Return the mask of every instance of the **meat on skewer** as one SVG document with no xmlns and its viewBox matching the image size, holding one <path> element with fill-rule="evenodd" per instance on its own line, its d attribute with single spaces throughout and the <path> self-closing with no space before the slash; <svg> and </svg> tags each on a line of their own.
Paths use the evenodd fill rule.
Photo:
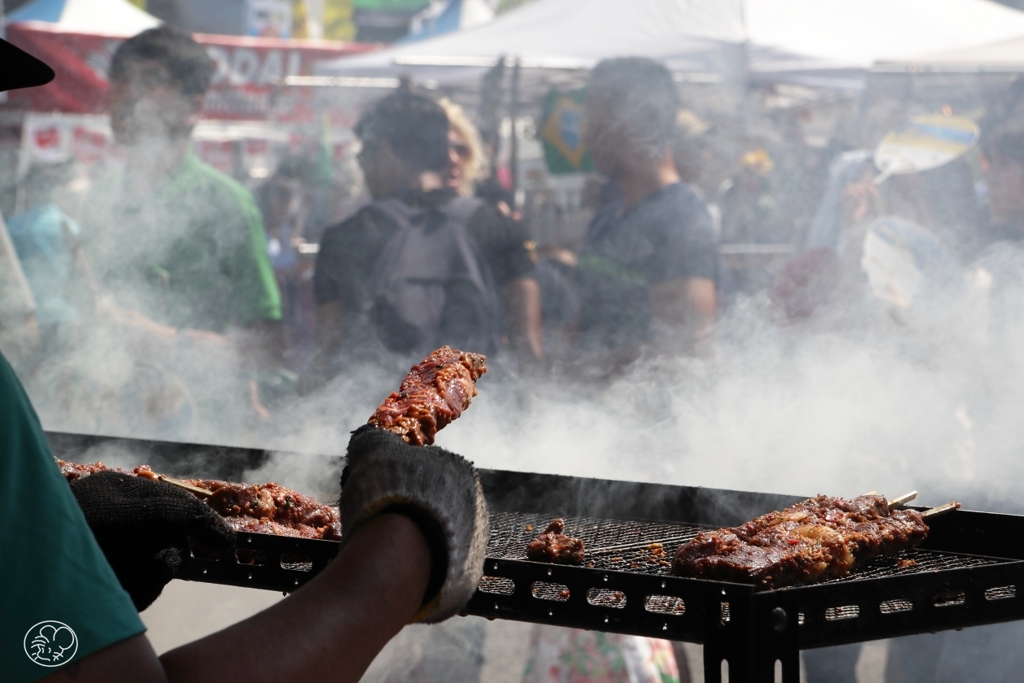
<svg viewBox="0 0 1024 683">
<path fill-rule="evenodd" d="M 528 543 L 526 553 L 529 560 L 561 564 L 571 564 L 578 565 L 583 563 L 585 555 L 584 545 L 581 539 L 571 537 L 564 535 L 565 523 L 563 519 L 559 518 L 552 521 L 542 534 Z"/>
<path fill-rule="evenodd" d="M 456 419 L 466 410 L 477 393 L 475 382 L 487 369 L 485 355 L 454 350 L 444 345 L 411 369 L 402 382 L 398 391 L 388 396 L 369 419 L 368 423 L 396 434 L 412 445 L 431 445 L 438 431 Z"/>
<path fill-rule="evenodd" d="M 680 547 L 673 561 L 672 574 L 697 578 L 752 583 L 765 587 L 775 588 L 845 576 L 859 566 L 880 555 L 890 555 L 921 543 L 929 532 L 920 512 L 907 509 L 891 510 L 884 496 L 868 494 L 847 500 L 820 495 L 779 511 L 771 512 L 739 526 L 700 534 Z"/>
<path fill-rule="evenodd" d="M 198 496 L 224 517 L 228 524 L 237 531 L 333 540 L 341 540 L 340 516 L 337 509 L 320 503 L 314 499 L 274 483 L 250 485 L 211 480 L 185 480 L 184 484 L 203 490 L 206 494 Z M 159 480 L 164 478 L 143 464 L 129 471 L 106 466 L 102 463 L 79 464 L 56 460 L 68 482 L 102 471 L 112 471 Z"/>
</svg>

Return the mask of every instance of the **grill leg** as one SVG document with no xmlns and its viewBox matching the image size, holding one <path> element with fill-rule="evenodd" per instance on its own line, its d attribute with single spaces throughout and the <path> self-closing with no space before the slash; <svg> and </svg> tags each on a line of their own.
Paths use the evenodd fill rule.
<svg viewBox="0 0 1024 683">
<path fill-rule="evenodd" d="M 705 611 L 704 671 L 705 683 L 800 683 L 800 666 L 796 611 L 766 600 L 761 596 L 748 594 L 730 595 L 723 593 L 722 597 L 707 604 Z M 781 678 L 776 678 L 777 661 L 781 669 Z"/>
</svg>

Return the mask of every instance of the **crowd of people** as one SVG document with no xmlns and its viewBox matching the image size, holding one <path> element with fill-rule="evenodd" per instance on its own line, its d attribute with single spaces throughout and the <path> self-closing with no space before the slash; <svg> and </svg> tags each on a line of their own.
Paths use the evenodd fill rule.
<svg viewBox="0 0 1024 683">
<path fill-rule="evenodd" d="M 872 155 L 878 132 L 859 149 L 827 148 L 828 158 L 776 160 L 762 147 L 740 153 L 728 181 L 711 188 L 700 177 L 716 151 L 714 128 L 683 109 L 670 71 L 643 57 L 606 60 L 592 70 L 587 95 L 584 140 L 599 177 L 590 196 L 593 216 L 582 244 L 537 246 L 510 193 L 493 177 L 479 133 L 459 106 L 404 87 L 367 107 L 354 129 L 368 203 L 332 226 L 314 225 L 304 191 L 309 175 L 301 160 L 287 160 L 253 192 L 196 158 L 189 144 L 214 68 L 205 51 L 187 35 L 162 26 L 123 42 L 110 65 L 110 123 L 125 158 L 122 170 L 92 180 L 81 206 L 58 200 L 61 192 L 83 179 L 75 163 L 34 167 L 24 179 L 24 209 L 5 218 L 11 248 L 0 242 L 0 258 L 17 258 L 23 277 L 0 273 L 3 295 L 0 345 L 48 423 L 69 430 L 194 441 L 211 424 L 222 439 L 266 430 L 289 404 L 328 390 L 332 382 L 372 365 L 393 379 L 441 344 L 491 355 L 496 371 L 518 382 L 540 384 L 553 376 L 596 388 L 642 359 L 673 357 L 714 358 L 714 323 L 739 296 L 766 297 L 779 325 L 858 326 L 873 313 L 904 315 L 950 293 L 965 266 L 1024 238 L 1024 130 L 1013 127 L 1020 92 L 1013 89 L 997 120 L 983 120 L 980 152 L 923 172 L 880 179 Z M 685 681 L 681 653 L 658 641 L 537 629 L 524 681 Z M 911 280 L 869 267 L 878 244 L 909 244 Z M 727 245 L 785 245 L 770 267 L 737 264 L 720 254 Z M 809 680 L 852 680 L 852 663 L 835 652 L 825 661 L 808 659 Z M 138 633 L 138 624 L 124 616 L 122 636 Z M 416 534 L 394 519 L 383 519 L 398 534 Z M 892 660 L 910 672 L 915 656 Z M 798 192 L 784 179 L 806 177 Z"/>
<path fill-rule="evenodd" d="M 597 172 L 586 202 L 594 214 L 580 244 L 536 244 L 512 197 L 493 176 L 479 133 L 460 107 L 403 88 L 368 107 L 355 128 L 367 203 L 335 225 L 312 223 L 330 217 L 309 209 L 310 162 L 289 157 L 253 192 L 201 162 L 190 149 L 190 136 L 213 71 L 204 53 L 165 28 L 126 41 L 111 63 L 111 127 L 126 156 L 122 170 L 87 180 L 76 162 L 34 166 L 24 179 L 22 208 L 6 222 L 36 305 L 37 346 L 14 357 L 31 390 L 57 422 L 82 429 L 122 430 L 147 425 L 147 435 L 188 439 L 218 403 L 242 396 L 248 407 L 217 430 L 238 433 L 273 421 L 277 406 L 320 390 L 348 369 L 376 365 L 394 373 L 442 342 L 486 352 L 516 376 L 540 381 L 550 373 L 583 381 L 611 377 L 651 354 L 711 356 L 713 323 L 740 297 L 766 294 L 786 322 L 848 311 L 865 279 L 861 263 L 867 233 L 882 230 L 881 219 L 899 217 L 895 230 L 920 230 L 935 246 L 926 266 L 938 278 L 942 263 L 969 264 L 994 244 L 1020 239 L 1021 134 L 1005 123 L 1015 103 L 1004 105 L 1000 122 L 984 122 L 983 172 L 964 155 L 936 169 L 877 181 L 871 138 L 859 149 L 826 148 L 813 153 L 795 141 L 786 153 L 763 146 L 725 152 L 715 128 L 682 107 L 668 71 L 648 59 L 609 59 L 594 70 L 588 91 L 585 142 Z M 135 369 L 110 379 L 89 366 L 99 344 Z M 865 136 L 877 137 L 900 122 L 866 115 Z M 707 176 L 735 152 L 733 170 L 723 182 Z M 767 259 L 742 247 L 781 246 Z M 89 191 L 72 195 L 65 188 L 86 182 Z"/>
</svg>

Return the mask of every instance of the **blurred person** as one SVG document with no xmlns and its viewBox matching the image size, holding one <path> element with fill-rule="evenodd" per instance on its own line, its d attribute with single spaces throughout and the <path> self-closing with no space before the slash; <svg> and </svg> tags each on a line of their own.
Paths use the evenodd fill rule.
<svg viewBox="0 0 1024 683">
<path fill-rule="evenodd" d="M 596 192 L 604 203 L 594 218 L 576 263 L 575 276 L 580 302 L 578 342 L 590 362 L 585 370 L 599 367 L 603 380 L 637 358 L 645 346 L 670 354 L 684 352 L 707 333 L 714 317 L 718 256 L 709 213 L 697 195 L 681 181 L 672 156 L 679 102 L 672 76 L 664 66 L 645 58 L 623 58 L 601 61 L 592 72 L 585 108 L 584 140 L 597 171 L 609 181 Z M 570 680 L 651 682 L 678 681 L 680 668 L 670 645 L 664 641 L 542 626 L 534 626 L 523 683 Z"/>
<path fill-rule="evenodd" d="M 719 240 L 723 244 L 737 245 L 786 244 L 792 237 L 792 226 L 784 215 L 775 183 L 777 176 L 775 161 L 763 147 L 747 150 L 740 158 L 738 170 L 721 184 L 716 202 L 720 212 Z M 773 275 L 763 256 L 752 255 L 750 249 L 744 249 L 747 253 L 740 255 L 732 254 L 723 257 L 719 287 L 720 308 L 726 309 L 741 295 L 752 296 L 767 288 L 773 280 Z"/>
<path fill-rule="evenodd" d="M 450 163 L 445 174 L 445 185 L 457 191 L 460 195 L 468 197 L 475 194 L 477 184 L 487 173 L 487 161 L 479 132 L 466 115 L 461 107 L 445 97 L 438 102 L 448 117 L 450 126 L 448 136 Z"/>
<path fill-rule="evenodd" d="M 1004 130 L 995 134 L 985 142 L 984 149 L 987 162 L 986 179 L 988 194 L 988 221 L 982 231 L 981 248 L 997 243 L 1019 243 L 1024 241 L 1024 131 Z"/>
<path fill-rule="evenodd" d="M 566 359 L 572 352 L 572 332 L 578 319 L 579 311 L 579 297 L 575 282 L 576 254 L 569 249 L 551 246 L 539 249 L 539 258 L 535 271 L 535 276 L 541 291 L 542 324 L 545 354 L 555 362 Z"/>
<path fill-rule="evenodd" d="M 449 119 L 448 145 L 450 162 L 445 175 L 445 185 L 465 197 L 476 196 L 494 208 L 508 220 L 504 222 L 509 243 L 521 242 L 534 264 L 539 264 L 535 246 L 518 212 L 511 208 L 514 203 L 510 193 L 499 186 L 488 171 L 486 154 L 478 129 L 468 118 L 461 107 L 443 97 L 439 102 Z M 521 362 L 529 364 L 531 358 L 539 358 L 543 352 L 543 323 L 541 309 L 542 290 L 538 278 L 518 278 L 508 284 L 503 294 L 510 310 L 516 310 L 523 318 L 514 323 L 513 328 L 519 331 L 521 340 L 517 345 Z"/>
<path fill-rule="evenodd" d="M 17 368 L 35 354 L 39 344 L 40 335 L 36 315 L 36 301 L 22 267 L 16 251 L 9 237 L 2 215 L 0 215 L 0 351 L 11 357 L 12 364 Z"/>
<path fill-rule="evenodd" d="M 104 305 L 101 316 L 137 336 L 143 353 L 156 360 L 173 358 L 186 347 L 200 351 L 174 362 L 192 375 L 189 382 L 193 390 L 210 383 L 209 371 L 223 371 L 217 362 L 205 369 L 191 366 L 210 353 L 237 352 L 250 379 L 241 382 L 254 414 L 264 419 L 269 416 L 259 397 L 256 373 L 274 373 L 280 367 L 284 347 L 280 296 L 267 252 L 263 221 L 251 194 L 238 183 L 199 160 L 190 149 L 191 132 L 199 119 L 214 67 L 204 48 L 185 33 L 164 25 L 141 33 L 122 43 L 112 57 L 109 76 L 110 118 L 115 140 L 126 150 L 124 170 L 99 180 L 87 197 L 82 219 L 83 235 L 99 285 L 112 291 L 117 303 Z M 223 401 L 209 396 L 204 413 L 213 419 L 209 409 Z M 228 385 L 236 378 L 223 378 Z"/>
<path fill-rule="evenodd" d="M 701 189 L 702 171 L 708 155 L 705 136 L 710 132 L 711 126 L 702 120 L 694 113 L 687 109 L 681 109 L 677 112 L 676 121 L 676 132 L 672 148 L 672 157 L 681 182 L 686 183 L 699 194 L 704 194 Z"/>
<path fill-rule="evenodd" d="M 529 332 L 529 320 L 539 316 L 539 297 L 533 277 L 533 263 L 525 246 L 507 226 L 507 219 L 478 199 L 462 197 L 444 183 L 449 166 L 449 121 L 442 108 L 425 96 L 399 91 L 378 101 L 360 119 L 354 131 L 362 144 L 359 158 L 367 187 L 374 201 L 347 220 L 325 231 L 317 258 L 314 286 L 318 306 L 314 357 L 304 373 L 303 389 L 311 392 L 339 372 L 339 362 L 381 364 L 403 369 L 441 343 L 490 354 L 501 350 L 501 317 L 505 319 L 512 346 L 528 357 L 539 358 L 543 352 Z"/>
<path fill-rule="evenodd" d="M 754 244 L 787 242 L 792 231 L 786 225 L 770 178 L 775 168 L 775 162 L 763 148 L 756 148 L 741 155 L 738 172 L 721 186 L 718 202 L 722 213 L 720 242 L 725 243 L 735 243 Z"/>
<path fill-rule="evenodd" d="M 274 174 L 257 188 L 256 197 L 266 229 L 268 253 L 282 299 L 282 311 L 289 358 L 311 339 L 314 310 L 311 286 L 313 261 L 302 256 L 299 249 L 305 242 L 306 208 L 302 189 L 300 169 L 292 162 L 283 162 Z"/>
<path fill-rule="evenodd" d="M 619 196 L 597 212 L 579 256 L 576 275 L 581 300 L 577 339 L 581 349 L 613 355 L 613 366 L 622 366 L 638 356 L 642 347 L 651 346 L 660 352 L 677 353 L 696 350 L 707 337 L 716 312 L 716 283 L 719 265 L 711 218 L 702 200 L 681 180 L 671 155 L 679 101 L 671 75 L 661 64 L 642 58 L 625 58 L 602 61 L 593 71 L 586 101 L 584 139 L 597 171 L 607 177 Z"/>
<path fill-rule="evenodd" d="M 827 161 L 827 179 L 800 244 L 802 249 L 826 248 L 835 249 L 843 229 L 843 215 L 841 206 L 847 187 L 863 179 L 872 166 L 874 149 L 887 134 L 915 114 L 923 112 L 911 104 L 912 94 L 905 85 L 899 85 L 895 91 L 880 88 L 866 92 L 858 100 L 856 108 L 848 111 L 848 116 L 838 123 L 834 144 L 840 151 Z"/>
<path fill-rule="evenodd" d="M 36 164 L 30 168 L 22 182 L 26 210 L 9 218 L 7 224 L 9 234 L 37 303 L 36 316 L 44 346 L 52 345 L 59 328 L 75 323 L 79 318 L 72 286 L 75 273 L 81 229 L 78 223 L 64 212 L 54 200 L 54 193 L 60 188 L 72 182 L 80 169 L 74 161 L 57 164 Z"/>
<path fill-rule="evenodd" d="M 820 277 L 806 272 L 805 283 L 830 283 L 831 291 L 810 295 L 798 287 L 776 287 L 776 294 L 795 297 L 803 302 L 816 301 L 813 307 L 783 304 L 783 308 L 809 313 L 822 305 L 841 315 L 863 309 L 864 270 L 862 262 L 868 234 L 887 230 L 886 222 L 898 230 L 923 230 L 928 234 L 918 240 L 921 260 L 914 267 L 939 278 L 931 284 L 942 288 L 942 279 L 949 280 L 949 262 L 968 263 L 977 251 L 983 230 L 983 214 L 971 168 L 962 155 L 938 167 L 913 173 L 894 175 L 881 180 L 874 162 L 874 149 L 860 149 L 841 154 L 831 165 L 828 184 L 802 245 L 803 252 L 786 269 L 806 270 L 813 264 L 818 268 L 835 268 L 836 276 Z M 822 250 L 831 252 L 834 258 L 814 258 Z M 779 279 L 796 282 L 785 270 Z M 899 227 L 895 224 L 911 224 L 915 227 Z M 923 241 L 932 241 L 932 246 L 925 247 Z"/>
<path fill-rule="evenodd" d="M 446 184 L 463 196 L 476 196 L 493 206 L 503 215 L 519 222 L 521 213 L 513 209 L 515 202 L 510 192 L 491 172 L 489 165 L 489 155 L 479 130 L 465 113 L 461 106 L 446 98 L 442 98 L 439 103 L 450 120 L 449 141 L 449 154 L 451 162 L 445 175 Z M 528 239 L 524 232 L 524 240 Z"/>
</svg>

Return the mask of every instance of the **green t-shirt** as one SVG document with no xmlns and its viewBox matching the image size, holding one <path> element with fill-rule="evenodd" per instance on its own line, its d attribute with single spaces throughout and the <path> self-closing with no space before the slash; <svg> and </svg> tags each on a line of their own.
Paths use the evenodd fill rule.
<svg viewBox="0 0 1024 683">
<path fill-rule="evenodd" d="M 118 302 L 167 325 L 222 333 L 230 326 L 243 327 L 255 321 L 281 320 L 281 300 L 267 251 L 262 216 L 249 190 L 189 153 L 167 179 L 143 200 L 133 199 L 125 191 L 125 173 L 114 173 L 101 180 L 89 193 L 82 215 L 82 235 L 95 276 L 101 285 L 113 292 Z"/>
<path fill-rule="evenodd" d="M 0 678 L 6 683 L 18 683 L 38 680 L 65 663 L 77 661 L 94 652 L 145 631 L 145 627 L 98 546 L 68 486 L 53 459 L 38 418 L 11 367 L 0 354 Z M 42 661 L 38 664 L 25 651 Z"/>
</svg>

